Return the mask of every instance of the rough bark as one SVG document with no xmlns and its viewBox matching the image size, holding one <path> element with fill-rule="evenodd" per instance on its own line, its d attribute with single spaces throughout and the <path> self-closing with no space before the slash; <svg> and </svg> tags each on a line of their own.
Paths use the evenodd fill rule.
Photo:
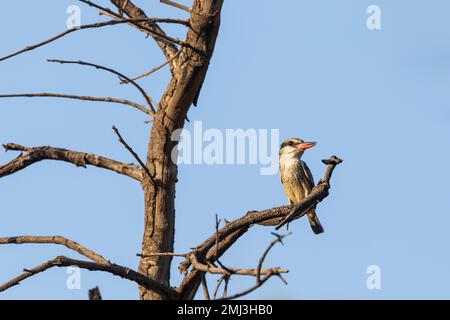
<svg viewBox="0 0 450 320">
<path fill-rule="evenodd" d="M 142 171 L 139 167 L 132 164 L 119 162 L 108 158 L 88 153 L 69 150 L 61 148 L 56 148 L 48 146 L 36 147 L 27 147 L 12 143 L 3 145 L 6 151 L 20 151 L 25 152 L 7 164 L 0 166 L 0 177 L 8 176 L 29 166 L 37 162 L 44 160 L 52 160 L 68 162 L 80 167 L 86 168 L 87 165 L 90 165 L 109 170 L 128 176 L 139 181 L 142 179 Z"/>
<path fill-rule="evenodd" d="M 176 70 L 165 92 L 160 105 L 160 110 L 154 118 L 148 149 L 147 164 L 157 185 L 153 185 L 148 177 L 144 177 L 145 209 L 145 217 L 144 234 L 142 246 L 142 256 L 139 268 L 140 272 L 169 286 L 171 256 L 159 256 L 147 257 L 152 253 L 173 251 L 174 235 L 175 209 L 174 205 L 175 197 L 175 186 L 177 179 L 177 167 L 171 158 L 172 149 L 176 146 L 176 142 L 171 140 L 172 134 L 176 129 L 183 128 L 187 113 L 198 94 L 207 71 L 214 48 L 220 24 L 220 12 L 223 2 L 222 0 L 196 0 L 193 6 L 190 22 L 191 27 L 188 33 L 187 40 L 197 51 L 184 47 L 179 59 L 179 66 Z M 161 299 L 160 295 L 141 287 L 141 299 Z"/>
</svg>

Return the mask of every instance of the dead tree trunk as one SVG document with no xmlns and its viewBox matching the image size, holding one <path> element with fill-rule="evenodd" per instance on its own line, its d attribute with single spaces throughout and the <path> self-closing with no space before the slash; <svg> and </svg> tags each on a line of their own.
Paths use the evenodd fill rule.
<svg viewBox="0 0 450 320">
<path fill-rule="evenodd" d="M 147 166 L 153 176 L 151 181 L 149 177 L 144 178 L 145 208 L 145 219 L 144 234 L 142 246 L 142 255 L 139 268 L 140 272 L 169 286 L 171 256 L 148 257 L 149 254 L 160 252 L 173 252 L 175 212 L 175 187 L 177 180 L 177 166 L 172 160 L 172 151 L 176 144 L 172 139 L 173 130 L 183 128 L 188 111 L 191 105 L 196 102 L 212 56 L 220 24 L 220 11 L 224 0 L 208 1 L 198 0 L 193 4 L 190 22 L 190 29 L 188 33 L 187 41 L 194 50 L 190 48 L 184 48 L 173 71 L 173 77 L 166 90 L 160 105 L 160 110 L 154 118 L 147 154 Z M 142 287 L 141 292 L 141 299 L 160 299 L 159 295 Z"/>
<path fill-rule="evenodd" d="M 122 83 L 132 84 L 146 100 L 146 106 L 127 100 L 108 97 L 96 97 L 49 93 L 0 94 L 0 98 L 25 97 L 50 97 L 114 103 L 132 107 L 153 119 L 148 144 L 146 161 L 141 160 L 137 154 L 124 140 L 117 128 L 113 127 L 120 141 L 140 165 L 135 165 L 110 159 L 94 154 L 46 146 L 28 147 L 13 143 L 4 144 L 5 151 L 22 151 L 17 158 L 0 167 L 0 178 L 14 173 L 42 160 L 64 161 L 81 167 L 92 166 L 113 171 L 139 181 L 143 187 L 145 212 L 141 257 L 138 271 L 113 263 L 102 256 L 72 240 L 59 236 L 26 236 L 0 237 L 0 245 L 36 243 L 49 243 L 63 246 L 84 256 L 91 261 L 75 260 L 62 255 L 28 270 L 0 286 L 0 292 L 15 286 L 25 279 L 55 267 L 77 266 L 86 270 L 107 272 L 139 284 L 141 300 L 193 299 L 201 284 L 207 300 L 211 298 L 206 281 L 206 274 L 218 274 L 222 276 L 212 298 L 215 299 L 221 282 L 225 285 L 223 299 L 240 297 L 258 288 L 274 275 L 285 281 L 281 276 L 288 271 L 281 268 L 263 268 L 262 264 L 272 247 L 285 237 L 275 233 L 277 239 L 272 242 L 260 258 L 257 268 L 251 269 L 225 267 L 219 259 L 244 234 L 254 225 L 267 221 L 280 221 L 279 227 L 304 215 L 307 210 L 328 196 L 331 174 L 341 160 L 333 157 L 326 161 L 327 169 L 324 177 L 307 198 L 295 205 L 283 206 L 261 211 L 252 211 L 220 228 L 220 223 L 217 219 L 215 233 L 189 253 L 174 254 L 175 197 L 177 178 L 177 166 L 172 156 L 178 142 L 172 139 L 176 129 L 183 129 L 191 104 L 196 105 L 213 53 L 220 26 L 220 19 L 223 0 L 194 0 L 191 9 L 170 0 L 159 0 L 164 3 L 188 12 L 189 20 L 150 18 L 130 0 L 110 0 L 118 12 L 96 4 L 88 0 L 79 1 L 99 10 L 102 15 L 110 16 L 112 20 L 83 25 L 63 32 L 49 39 L 0 58 L 0 62 L 38 48 L 79 30 L 99 28 L 121 24 L 128 24 L 152 37 L 163 52 L 166 63 L 138 77 L 131 78 L 111 68 L 84 61 L 48 60 L 64 64 L 79 64 L 112 73 L 120 78 Z M 166 65 L 170 66 L 172 77 L 160 102 L 156 104 L 136 81 Z M 256 278 L 256 284 L 243 292 L 227 297 L 228 280 L 235 275 L 251 276 Z M 157 23 L 175 23 L 188 27 L 186 40 L 180 40 L 167 36 Z M 175 288 L 170 285 L 170 275 L 171 263 L 174 256 L 185 258 L 178 268 L 186 274 L 181 284 Z"/>
</svg>

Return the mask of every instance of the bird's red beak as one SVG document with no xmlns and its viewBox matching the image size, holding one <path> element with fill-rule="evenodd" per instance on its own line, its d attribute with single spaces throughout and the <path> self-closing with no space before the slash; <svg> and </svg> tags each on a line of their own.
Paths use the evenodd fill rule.
<svg viewBox="0 0 450 320">
<path fill-rule="evenodd" d="M 296 146 L 299 151 L 303 151 L 310 148 L 314 147 L 317 143 L 318 142 L 304 142 L 302 143 L 301 143 Z"/>
</svg>

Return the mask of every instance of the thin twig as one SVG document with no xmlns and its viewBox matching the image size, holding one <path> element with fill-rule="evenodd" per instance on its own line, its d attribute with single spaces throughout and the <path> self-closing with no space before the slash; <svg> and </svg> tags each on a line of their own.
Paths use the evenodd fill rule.
<svg viewBox="0 0 450 320">
<path fill-rule="evenodd" d="M 234 274 L 234 270 L 233 269 L 226 266 L 218 259 L 216 261 L 219 266 L 224 270 L 225 274 L 229 274 L 230 275 Z M 210 266 L 211 264 L 214 268 L 214 264 L 213 266 L 210 262 Z"/>
<path fill-rule="evenodd" d="M 283 238 L 284 238 L 292 233 L 289 233 L 284 235 L 280 235 L 273 233 L 277 238 L 271 242 L 259 260 L 258 265 L 256 271 L 256 284 L 248 289 L 240 293 L 230 296 L 228 296 L 228 283 L 232 274 L 238 274 L 236 273 L 225 273 L 222 278 L 225 283 L 222 299 L 226 299 L 226 300 L 239 298 L 255 290 L 260 287 L 271 277 L 275 275 L 279 277 L 286 285 L 287 281 L 280 275 L 285 272 L 280 272 L 276 268 L 268 269 L 263 271 L 262 265 L 269 252 L 273 248 L 276 243 L 282 243 Z M 267 276 L 261 279 L 261 274 L 263 273 Z M 196 261 L 193 261 L 194 269 L 195 267 Z M 226 268 L 231 271 L 237 270 Z"/>
<path fill-rule="evenodd" d="M 182 254 L 167 252 L 163 252 L 161 253 L 153 253 L 142 255 L 144 254 L 137 253 L 136 256 L 144 258 L 146 258 L 158 256 L 164 256 L 181 257 L 187 257 L 187 254 Z"/>
<path fill-rule="evenodd" d="M 90 24 L 81 25 L 71 29 L 66 30 L 48 39 L 33 45 L 28 46 L 20 50 L 0 58 L 0 62 L 21 54 L 25 52 L 30 51 L 50 43 L 59 39 L 71 33 L 81 30 L 96 28 L 101 28 L 107 26 L 112 26 L 120 24 L 128 23 L 139 24 L 137 23 L 147 22 L 150 20 L 160 20 L 158 19 L 126 19 L 120 18 L 118 21 L 117 19 L 108 21 Z M 182 45 L 186 45 L 184 42 L 179 40 L 168 37 L 162 34 L 157 34 L 157 36 L 165 39 L 168 41 L 174 41 L 178 44 Z M 145 30 L 147 32 L 151 32 L 156 34 L 156 32 Z"/>
<path fill-rule="evenodd" d="M 213 299 L 216 300 L 216 297 L 219 290 L 221 284 L 224 280 L 227 275 L 223 275 L 217 282 L 217 284 L 214 291 L 213 295 Z"/>
<path fill-rule="evenodd" d="M 253 269 L 233 268 L 225 267 L 222 265 L 219 267 L 215 267 L 211 265 L 201 263 L 196 256 L 195 252 L 190 254 L 188 258 L 191 262 L 194 269 L 205 272 L 213 274 L 232 275 L 238 275 L 257 276 L 257 270 Z M 276 274 L 281 273 L 287 273 L 288 270 L 278 267 L 267 269 L 260 269 L 260 274 L 264 274 L 264 275 L 272 273 Z"/>
<path fill-rule="evenodd" d="M 228 287 L 230 279 L 230 275 L 225 275 L 224 280 L 224 288 L 222 298 L 225 299 L 228 295 Z"/>
<path fill-rule="evenodd" d="M 107 8 L 95 4 L 90 1 L 86 0 L 80 0 L 80 1 L 98 9 L 102 11 L 109 16 L 112 16 L 118 20 L 116 21 L 120 21 L 129 20 L 125 23 L 130 23 L 130 24 L 147 33 L 153 37 L 160 38 L 178 45 L 189 48 L 195 51 L 200 51 L 194 47 L 190 44 L 188 42 L 173 38 L 165 34 L 154 30 L 141 24 L 142 23 L 137 23 L 129 19 L 124 19 L 118 14 L 114 12 Z"/>
<path fill-rule="evenodd" d="M 100 15 L 107 16 L 113 18 L 118 21 L 123 21 L 133 27 L 146 33 L 148 33 L 146 29 L 138 24 L 143 23 L 158 23 L 177 24 L 185 26 L 190 28 L 190 20 L 167 18 L 134 18 L 136 19 L 130 18 L 124 18 L 121 16 L 108 9 L 104 8 L 105 9 L 100 9 Z"/>
<path fill-rule="evenodd" d="M 0 245 L 5 244 L 54 244 L 63 245 L 72 250 L 98 263 L 103 264 L 109 264 L 110 262 L 106 259 L 100 255 L 76 242 L 60 236 L 29 236 L 23 235 L 25 236 L 5 237 L 0 238 Z"/>
<path fill-rule="evenodd" d="M 145 25 L 150 29 L 158 33 L 165 35 L 165 32 L 161 29 L 157 23 L 150 23 L 145 23 L 141 26 L 137 24 L 132 24 L 130 25 L 144 32 L 155 40 L 157 44 L 162 51 L 166 58 L 166 59 L 170 59 L 178 50 L 177 46 L 173 43 L 163 38 L 155 36 L 144 30 Z M 140 8 L 135 5 L 130 1 L 127 5 L 123 10 L 126 15 L 132 18 L 148 18 L 144 11 Z M 110 0 L 117 8 L 121 7 L 121 3 L 123 3 L 123 0 Z M 173 74 L 175 69 L 179 65 L 174 61 L 170 66 Z M 109 12 L 114 15 L 115 13 L 110 10 L 106 8 L 106 12 L 100 9 L 100 12 L 105 14 Z M 88 4 L 91 2 L 87 0 L 80 0 Z M 97 8 L 103 8 L 97 5 L 89 4 Z M 113 17 L 117 18 L 116 16 Z"/>
<path fill-rule="evenodd" d="M 116 135 L 117 135 L 120 142 L 133 156 L 138 162 L 145 171 L 147 174 L 150 180 L 154 186 L 156 185 L 152 175 L 151 174 L 148 168 L 140 158 L 136 152 L 131 148 L 123 138 L 119 131 L 114 124 L 112 128 Z"/>
<path fill-rule="evenodd" d="M 273 276 L 273 274 L 269 274 L 263 278 L 260 282 L 249 288 L 239 293 L 235 294 L 231 296 L 228 296 L 217 300 L 231 300 L 239 298 L 248 294 L 252 292 L 262 286 L 267 280 Z"/>
<path fill-rule="evenodd" d="M 152 111 L 143 106 L 134 102 L 127 100 L 108 97 L 100 97 L 82 96 L 66 94 L 50 93 L 21 93 L 19 94 L 4 94 L 0 95 L 0 98 L 26 97 L 46 97 L 61 98 L 81 100 L 87 101 L 106 102 L 114 103 L 132 106 L 132 107 L 137 109 L 149 115 L 152 115 Z"/>
<path fill-rule="evenodd" d="M 103 70 L 114 74 L 118 76 L 121 80 L 122 81 L 126 81 L 136 87 L 144 97 L 147 102 L 147 103 L 151 109 L 153 116 L 156 112 L 153 105 L 153 101 L 144 89 L 134 81 L 122 73 L 119 72 L 113 69 L 96 64 L 83 61 L 80 60 L 76 61 L 72 61 L 53 59 L 47 59 L 48 62 L 64 64 L 78 64 L 80 65 L 93 67 L 97 69 Z"/>
<path fill-rule="evenodd" d="M 201 278 L 202 287 L 204 295 L 206 300 L 211 300 L 207 284 L 206 277 L 205 273 L 202 273 Z"/>
<path fill-rule="evenodd" d="M 271 233 L 275 236 L 276 236 L 276 239 L 272 241 L 266 249 L 261 257 L 260 257 L 257 268 L 257 274 L 256 279 L 257 283 L 261 282 L 261 270 L 265 259 L 272 248 L 278 243 L 279 243 L 283 244 L 282 240 L 286 237 L 293 233 L 291 233 L 291 232 L 284 235 L 280 235 L 275 233 Z"/>
<path fill-rule="evenodd" d="M 276 275 L 279 279 L 280 278 L 281 281 L 286 285 L 288 285 L 287 279 L 286 281 L 283 276 L 281 275 L 283 274 L 278 274 Z"/>
<path fill-rule="evenodd" d="M 147 72 L 133 78 L 130 80 L 134 80 L 134 81 L 150 75 L 159 70 L 165 66 L 169 64 L 180 55 L 181 51 L 180 49 L 173 57 L 169 59 L 165 62 L 158 66 L 154 68 Z M 125 79 L 120 83 L 127 84 L 132 81 L 129 81 Z"/>
<path fill-rule="evenodd" d="M 160 0 L 160 2 L 174 7 L 188 12 L 191 12 L 191 9 L 189 7 L 182 5 L 170 0 Z"/>
</svg>

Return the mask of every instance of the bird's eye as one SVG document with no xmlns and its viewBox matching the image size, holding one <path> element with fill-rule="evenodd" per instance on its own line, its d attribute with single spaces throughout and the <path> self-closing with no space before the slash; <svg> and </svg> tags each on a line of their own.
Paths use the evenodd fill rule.
<svg viewBox="0 0 450 320">
<path fill-rule="evenodd" d="M 291 146 L 295 143 L 293 141 L 289 141 L 287 144 L 289 146 Z"/>
</svg>

